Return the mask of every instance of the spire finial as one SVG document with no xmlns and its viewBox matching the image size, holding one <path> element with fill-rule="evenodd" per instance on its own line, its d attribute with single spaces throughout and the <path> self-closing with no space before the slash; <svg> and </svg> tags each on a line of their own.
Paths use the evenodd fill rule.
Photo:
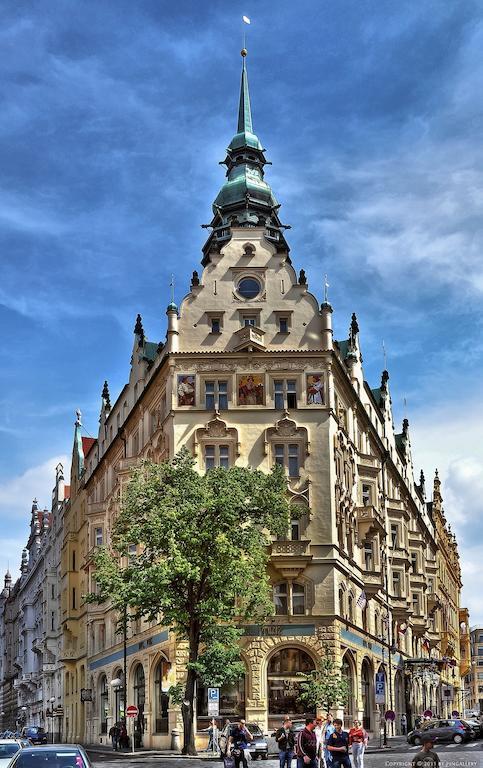
<svg viewBox="0 0 483 768">
<path fill-rule="evenodd" d="M 252 117 L 248 83 L 248 79 L 245 60 L 247 53 L 246 48 L 243 48 L 241 53 L 243 61 L 241 80 L 240 95 L 238 117 L 238 133 L 253 133 Z"/>
<path fill-rule="evenodd" d="M 107 379 L 105 380 L 102 391 L 101 397 L 103 401 L 104 406 L 106 410 L 111 410 L 110 396 Z"/>
<path fill-rule="evenodd" d="M 174 274 L 171 274 L 170 289 L 171 299 L 171 303 L 174 304 L 175 302 L 175 279 Z"/>
<path fill-rule="evenodd" d="M 76 412 L 76 419 L 75 426 L 79 427 L 82 426 L 81 417 L 82 419 L 82 413 L 80 409 L 77 409 Z"/>
<path fill-rule="evenodd" d="M 324 303 L 328 304 L 329 303 L 328 292 L 329 287 L 328 278 L 327 274 L 325 274 L 324 279 Z"/>
</svg>

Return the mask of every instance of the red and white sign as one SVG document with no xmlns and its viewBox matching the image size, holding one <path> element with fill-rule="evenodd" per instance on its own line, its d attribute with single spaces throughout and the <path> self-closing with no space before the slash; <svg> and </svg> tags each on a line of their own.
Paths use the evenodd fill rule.
<svg viewBox="0 0 483 768">
<path fill-rule="evenodd" d="M 131 705 L 127 707 L 126 712 L 126 716 L 134 718 L 138 716 L 139 711 L 137 706 L 133 705 Z"/>
</svg>

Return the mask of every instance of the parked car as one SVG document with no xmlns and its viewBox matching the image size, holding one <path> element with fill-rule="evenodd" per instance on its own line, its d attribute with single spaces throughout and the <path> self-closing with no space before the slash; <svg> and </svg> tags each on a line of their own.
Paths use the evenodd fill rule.
<svg viewBox="0 0 483 768">
<path fill-rule="evenodd" d="M 0 768 L 6 768 L 9 764 L 12 758 L 22 747 L 20 740 L 11 738 L 3 739 L 3 737 L 0 741 Z"/>
<path fill-rule="evenodd" d="M 28 747 L 20 750 L 14 756 L 9 764 L 9 768 L 35 768 L 47 765 L 50 768 L 93 768 L 92 764 L 89 759 L 85 751 L 81 745 L 51 745 L 45 746 Z"/>
<path fill-rule="evenodd" d="M 435 719 L 426 722 L 418 728 L 413 730 L 408 733 L 407 738 L 408 743 L 419 746 L 422 742 L 422 735 L 429 734 L 438 742 L 452 741 L 457 744 L 471 740 L 473 733 L 469 725 L 464 721 L 457 719 Z"/>
<path fill-rule="evenodd" d="M 256 723 L 247 723 L 246 726 L 253 737 L 252 741 L 248 743 L 248 748 L 252 759 L 259 758 L 268 759 L 268 744 L 267 737 Z M 236 727 L 236 723 L 230 723 L 225 726 L 219 737 L 220 756 L 222 759 L 226 752 L 228 739 Z"/>
<path fill-rule="evenodd" d="M 34 745 L 43 745 L 48 743 L 48 735 L 44 728 L 40 726 L 27 726 L 22 728 L 21 737 L 29 739 Z"/>
<path fill-rule="evenodd" d="M 471 729 L 473 734 L 473 738 L 478 739 L 483 736 L 483 731 L 481 723 L 477 720 L 471 719 L 466 718 L 463 722 L 467 723 Z"/>
</svg>

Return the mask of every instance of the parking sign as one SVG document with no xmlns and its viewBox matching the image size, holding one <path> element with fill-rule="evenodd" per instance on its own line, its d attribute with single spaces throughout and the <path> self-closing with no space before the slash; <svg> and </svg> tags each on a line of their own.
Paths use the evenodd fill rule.
<svg viewBox="0 0 483 768">
<path fill-rule="evenodd" d="M 385 676 L 384 672 L 377 672 L 375 680 L 375 704 L 385 704 Z"/>
<path fill-rule="evenodd" d="M 219 716 L 219 688 L 208 688 L 208 716 L 217 717 Z"/>
</svg>

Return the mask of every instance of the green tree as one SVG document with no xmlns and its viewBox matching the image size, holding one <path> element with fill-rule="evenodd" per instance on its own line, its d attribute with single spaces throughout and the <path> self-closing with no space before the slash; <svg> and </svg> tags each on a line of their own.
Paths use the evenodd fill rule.
<svg viewBox="0 0 483 768">
<path fill-rule="evenodd" d="M 331 656 L 328 649 L 324 647 L 324 651 L 315 669 L 308 673 L 300 673 L 301 679 L 299 700 L 303 702 L 307 709 L 312 711 L 323 710 L 328 714 L 333 708 L 347 705 L 349 690 L 348 681 L 341 675 L 341 669 L 335 662 Z"/>
<path fill-rule="evenodd" d="M 182 697 L 184 736 L 183 754 L 195 754 L 193 717 L 196 679 L 213 686 L 235 681 L 244 671 L 239 652 L 239 622 L 261 620 L 274 611 L 267 569 L 271 535 L 284 535 L 288 529 L 289 511 L 284 473 L 278 466 L 269 474 L 245 468 L 214 469 L 204 475 L 196 473 L 192 457 L 183 449 L 173 460 L 160 464 L 145 462 L 134 471 L 124 494 L 120 512 L 114 523 L 110 547 L 101 547 L 94 556 L 97 593 L 87 596 L 90 601 L 110 600 L 113 607 L 121 612 L 128 604 L 131 619 L 142 617 L 169 627 L 188 647 L 187 675 Z M 181 698 L 181 685 L 172 689 L 173 700 Z M 138 543 L 136 555 L 129 554 L 129 544 Z"/>
</svg>

